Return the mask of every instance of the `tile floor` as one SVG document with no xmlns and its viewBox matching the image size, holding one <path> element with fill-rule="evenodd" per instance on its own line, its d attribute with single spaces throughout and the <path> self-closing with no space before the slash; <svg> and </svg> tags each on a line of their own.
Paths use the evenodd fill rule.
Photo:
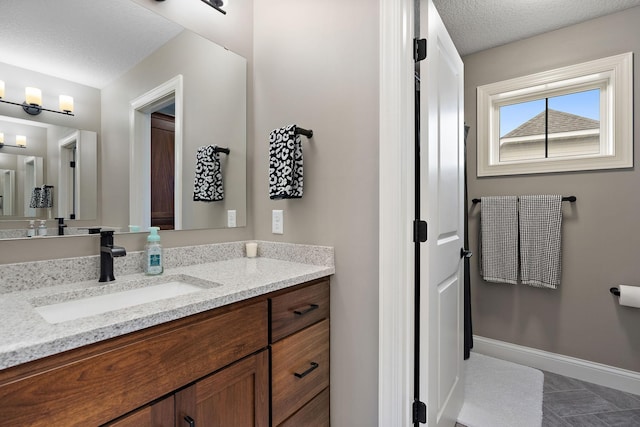
<svg viewBox="0 0 640 427">
<path fill-rule="evenodd" d="M 544 371 L 543 400 L 543 414 L 542 427 L 640 427 L 640 395 L 632 394 Z M 457 422 L 456 427 L 465 427 Z"/>
<path fill-rule="evenodd" d="M 543 427 L 640 427 L 640 395 L 631 394 L 544 371 L 543 404 Z"/>
</svg>

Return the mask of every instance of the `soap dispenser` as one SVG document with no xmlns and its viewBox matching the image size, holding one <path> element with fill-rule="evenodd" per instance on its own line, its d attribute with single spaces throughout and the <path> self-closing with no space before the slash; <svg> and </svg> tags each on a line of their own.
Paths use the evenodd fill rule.
<svg viewBox="0 0 640 427">
<path fill-rule="evenodd" d="M 46 222 L 45 220 L 41 220 L 38 229 L 38 235 L 41 236 L 45 236 L 47 235 L 47 231 Z"/>
<path fill-rule="evenodd" d="M 160 275 L 163 271 L 162 247 L 160 243 L 160 237 L 158 233 L 159 227 L 149 227 L 150 233 L 147 238 L 147 243 L 145 247 L 145 271 L 147 275 Z"/>
<path fill-rule="evenodd" d="M 34 220 L 30 220 L 27 229 L 27 237 L 34 237 L 36 234 L 35 222 Z"/>
</svg>

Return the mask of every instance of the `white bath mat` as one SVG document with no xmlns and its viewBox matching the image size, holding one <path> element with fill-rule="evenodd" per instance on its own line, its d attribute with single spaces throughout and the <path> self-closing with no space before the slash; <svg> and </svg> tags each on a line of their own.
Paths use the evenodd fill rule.
<svg viewBox="0 0 640 427">
<path fill-rule="evenodd" d="M 457 421 L 468 427 L 540 427 L 542 422 L 542 403 L 544 374 L 539 370 L 494 358 L 471 352 L 470 358 L 464 362 L 465 368 L 465 400 Z"/>
</svg>

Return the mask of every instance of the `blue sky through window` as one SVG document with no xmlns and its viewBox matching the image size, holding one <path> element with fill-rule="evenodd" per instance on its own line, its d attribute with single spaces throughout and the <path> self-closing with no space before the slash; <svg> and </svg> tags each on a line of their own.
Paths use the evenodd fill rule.
<svg viewBox="0 0 640 427">
<path fill-rule="evenodd" d="M 600 89 L 591 90 L 559 96 L 549 98 L 549 108 L 597 120 L 599 120 L 599 105 Z M 500 107 L 500 137 L 503 136 L 545 110 L 545 99 L 530 101 Z"/>
</svg>

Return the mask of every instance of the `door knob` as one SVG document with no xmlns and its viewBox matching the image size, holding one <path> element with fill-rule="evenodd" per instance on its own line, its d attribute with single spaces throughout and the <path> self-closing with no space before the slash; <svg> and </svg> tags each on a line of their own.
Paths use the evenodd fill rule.
<svg viewBox="0 0 640 427">
<path fill-rule="evenodd" d="M 464 248 L 461 248 L 460 253 L 460 258 L 468 258 L 472 257 L 473 253 L 473 252 L 469 250 L 465 250 Z"/>
</svg>

